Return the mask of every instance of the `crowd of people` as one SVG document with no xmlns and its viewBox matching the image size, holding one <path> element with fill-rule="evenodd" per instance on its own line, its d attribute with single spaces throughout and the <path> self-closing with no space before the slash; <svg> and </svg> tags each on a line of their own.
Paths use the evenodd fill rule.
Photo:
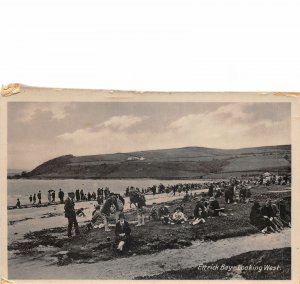
<svg viewBox="0 0 300 284">
<path fill-rule="evenodd" d="M 264 234 L 273 232 L 277 232 L 291 226 L 291 216 L 290 199 L 280 199 L 279 201 L 267 199 L 264 205 L 260 205 L 257 201 L 252 199 L 252 195 L 251 188 L 256 185 L 263 184 L 267 186 L 271 183 L 278 184 L 290 184 L 290 179 L 288 177 L 278 177 L 270 175 L 263 176 L 237 179 L 239 178 L 232 177 L 228 180 L 224 181 L 197 183 L 179 183 L 175 185 L 166 185 L 161 184 L 146 188 L 127 187 L 124 196 L 129 197 L 130 203 L 135 205 L 137 220 L 137 227 L 146 226 L 145 218 L 147 212 L 150 220 L 157 221 L 164 225 L 176 225 L 188 222 L 193 226 L 207 222 L 207 218 L 214 218 L 222 216 L 227 216 L 226 208 L 220 206 L 219 199 L 224 198 L 222 204 L 239 203 L 253 203 L 250 214 L 250 224 L 256 227 Z M 106 232 L 111 231 L 109 225 L 109 221 L 113 215 L 115 226 L 116 242 L 116 249 L 120 252 L 129 247 L 132 240 L 131 233 L 131 228 L 124 213 L 124 208 L 125 200 L 122 195 L 111 192 L 109 188 L 98 188 L 96 192 L 88 193 L 78 189 L 73 192 L 68 192 L 66 200 L 65 195 L 62 189 L 58 189 L 58 198 L 60 203 L 64 204 L 65 216 L 68 220 L 68 237 L 72 237 L 72 230 L 74 226 L 76 236 L 80 233 L 77 217 L 85 216 L 83 208 L 75 210 L 75 202 L 84 201 L 97 201 L 93 212 L 90 221 L 87 226 L 88 230 L 103 227 Z M 158 205 L 154 203 L 151 208 L 146 206 L 146 194 L 161 194 L 163 193 L 171 195 L 181 194 L 183 192 L 182 204 L 171 211 L 167 205 Z M 41 190 L 36 194 L 30 195 L 29 200 L 30 204 L 41 204 L 42 199 Z M 193 216 L 187 216 L 183 204 L 187 201 L 196 201 L 188 204 L 194 204 L 192 210 L 188 210 L 189 214 L 193 211 Z M 55 190 L 48 190 L 48 203 L 54 203 L 56 196 Z M 207 192 L 200 195 L 193 191 L 200 189 L 208 189 Z M 16 207 L 21 208 L 20 200 L 18 198 Z"/>
</svg>

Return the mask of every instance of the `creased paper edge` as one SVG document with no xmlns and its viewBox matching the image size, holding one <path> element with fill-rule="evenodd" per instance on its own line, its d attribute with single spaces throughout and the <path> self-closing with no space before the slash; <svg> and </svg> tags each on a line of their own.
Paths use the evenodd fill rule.
<svg viewBox="0 0 300 284">
<path fill-rule="evenodd" d="M 0 95 L 1 93 L 1 96 L 5 97 L 13 95 L 20 93 L 21 89 L 20 84 L 16 83 L 11 83 L 7 85 L 2 85 Z"/>
<path fill-rule="evenodd" d="M 2 277 L 1 280 L 1 284 L 10 284 L 14 283 L 14 282 Z"/>
</svg>

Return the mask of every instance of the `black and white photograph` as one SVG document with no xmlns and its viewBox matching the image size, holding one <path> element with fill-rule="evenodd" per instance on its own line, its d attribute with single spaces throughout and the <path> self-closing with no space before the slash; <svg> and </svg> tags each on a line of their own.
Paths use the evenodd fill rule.
<svg viewBox="0 0 300 284">
<path fill-rule="evenodd" d="M 76 101 L 36 102 L 26 101 L 7 101 L 7 177 L 8 279 L 47 280 L 117 280 L 291 280 L 292 184 L 292 111 L 290 102 L 234 102 L 210 101 L 192 102 L 186 101 L 128 102 L 117 100 L 110 102 L 80 102 Z"/>
</svg>

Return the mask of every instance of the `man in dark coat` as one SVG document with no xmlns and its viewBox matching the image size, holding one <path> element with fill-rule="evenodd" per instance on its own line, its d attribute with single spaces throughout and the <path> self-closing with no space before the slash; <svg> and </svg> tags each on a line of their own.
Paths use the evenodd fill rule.
<svg viewBox="0 0 300 284">
<path fill-rule="evenodd" d="M 231 185 L 225 189 L 225 202 L 228 203 L 233 203 L 234 191 L 234 187 L 235 186 Z"/>
<path fill-rule="evenodd" d="M 130 237 L 131 231 L 131 229 L 129 224 L 125 219 L 125 217 L 123 213 L 120 213 L 119 217 L 119 221 L 116 224 L 115 233 L 116 237 L 116 241 L 117 249 L 121 252 L 125 249 L 123 248 L 128 248 L 130 244 L 131 240 L 131 235 Z"/>
<path fill-rule="evenodd" d="M 71 237 L 72 235 L 72 229 L 74 223 L 75 232 L 76 236 L 80 234 L 78 225 L 76 217 L 76 214 L 74 206 L 75 206 L 73 199 L 75 194 L 73 192 L 69 192 L 68 194 L 68 198 L 65 201 L 65 207 L 64 205 L 65 213 L 65 217 L 68 218 L 68 237 Z"/>
<path fill-rule="evenodd" d="M 38 199 L 38 204 L 41 204 L 41 191 L 39 191 L 37 195 Z"/>
<path fill-rule="evenodd" d="M 52 202 L 55 202 L 55 191 L 52 191 L 51 195 L 52 197 Z"/>
<path fill-rule="evenodd" d="M 76 189 L 75 194 L 77 203 L 79 200 L 80 202 L 80 193 L 79 189 Z"/>
<path fill-rule="evenodd" d="M 213 196 L 214 192 L 214 187 L 212 183 L 209 185 L 208 192 L 208 196 L 211 197 Z"/>
<path fill-rule="evenodd" d="M 58 196 L 60 200 L 61 205 L 62 204 L 64 203 L 63 199 L 64 201 L 64 193 L 60 188 L 59 191 Z"/>
</svg>

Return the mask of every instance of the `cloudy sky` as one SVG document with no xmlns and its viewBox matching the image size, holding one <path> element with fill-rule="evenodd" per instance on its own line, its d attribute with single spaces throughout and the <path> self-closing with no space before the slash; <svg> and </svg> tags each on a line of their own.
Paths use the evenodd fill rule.
<svg viewBox="0 0 300 284">
<path fill-rule="evenodd" d="M 84 155 L 134 151 L 138 150 L 159 149 L 193 146 L 199 146 L 228 149 L 271 145 L 290 144 L 290 104 L 286 103 L 23 103 L 9 102 L 8 107 L 8 168 L 30 170 L 49 159 L 65 154 Z"/>
</svg>

